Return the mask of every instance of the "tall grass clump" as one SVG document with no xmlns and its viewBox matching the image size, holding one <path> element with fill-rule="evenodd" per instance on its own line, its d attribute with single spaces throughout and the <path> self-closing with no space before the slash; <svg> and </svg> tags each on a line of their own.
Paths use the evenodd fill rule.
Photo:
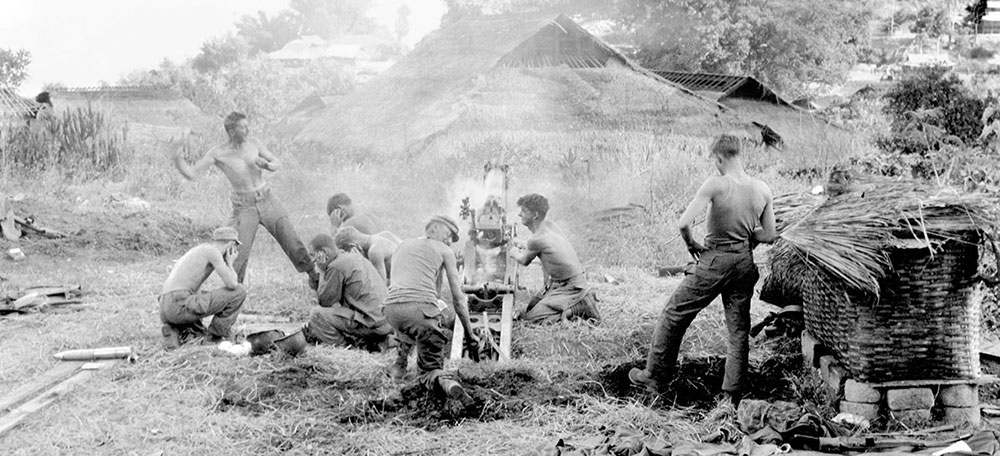
<svg viewBox="0 0 1000 456">
<path fill-rule="evenodd" d="M 69 110 L 47 121 L 37 120 L 29 126 L 11 127 L 0 145 L 3 155 L 3 164 L 6 174 L 11 172 L 27 176 L 55 170 L 65 178 L 86 180 L 118 171 L 128 155 L 128 147 L 124 139 L 126 132 L 124 126 L 120 129 L 111 123 L 105 113 L 90 107 Z"/>
</svg>

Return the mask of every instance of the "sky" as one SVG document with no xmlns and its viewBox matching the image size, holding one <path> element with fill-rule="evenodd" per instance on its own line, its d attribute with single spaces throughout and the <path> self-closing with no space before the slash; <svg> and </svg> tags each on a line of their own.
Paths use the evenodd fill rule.
<svg viewBox="0 0 1000 456">
<path fill-rule="evenodd" d="M 30 51 L 32 62 L 28 67 L 29 77 L 18 90 L 22 95 L 33 97 L 47 83 L 61 83 L 68 87 L 82 87 L 116 83 L 121 77 L 137 69 L 153 69 L 166 58 L 178 63 L 197 55 L 203 43 L 210 38 L 235 31 L 234 24 L 241 16 L 263 11 L 270 15 L 287 8 L 287 0 L 4 0 L 0 19 L 0 47 L 13 50 L 24 49 Z M 376 5 L 369 14 L 392 29 L 400 4 L 407 3 L 410 7 L 410 33 L 403 42 L 412 45 L 424 35 L 437 28 L 446 9 L 442 0 L 375 0 Z"/>
</svg>

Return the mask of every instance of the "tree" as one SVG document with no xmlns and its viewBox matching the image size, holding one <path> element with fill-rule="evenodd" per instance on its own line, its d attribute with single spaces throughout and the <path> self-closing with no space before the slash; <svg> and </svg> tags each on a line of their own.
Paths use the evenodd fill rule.
<svg viewBox="0 0 1000 456">
<path fill-rule="evenodd" d="M 240 38 L 230 34 L 220 38 L 214 38 L 204 43 L 200 54 L 194 58 L 192 65 L 195 69 L 203 73 L 215 72 L 224 67 L 232 64 L 246 58 L 249 53 L 249 46 Z"/>
<path fill-rule="evenodd" d="M 297 38 L 300 26 L 300 22 L 293 12 L 287 10 L 277 14 L 273 17 L 269 17 L 262 10 L 255 16 L 245 15 L 236 23 L 237 34 L 248 46 L 250 56 L 260 53 L 269 53 L 279 49 L 289 42 Z"/>
<path fill-rule="evenodd" d="M 968 145 L 978 140 L 983 128 L 982 116 L 986 107 L 985 102 L 967 89 L 956 75 L 947 73 L 944 68 L 928 68 L 902 80 L 891 88 L 884 96 L 886 102 L 884 110 L 892 120 L 890 139 L 881 143 L 883 148 L 909 153 L 922 153 L 937 144 L 925 140 L 929 137 L 938 138 L 953 136 Z"/>
<path fill-rule="evenodd" d="M 800 92 L 806 82 L 839 82 L 856 61 L 859 53 L 867 44 L 867 30 L 870 5 L 864 0 L 847 0 L 840 2 L 815 2 L 808 0 L 668 0 L 657 2 L 642 0 L 617 0 L 620 22 L 633 31 L 637 51 L 634 56 L 648 68 L 751 75 L 783 92 Z"/>
<path fill-rule="evenodd" d="M 922 8 L 914 17 L 914 23 L 911 28 L 911 32 L 920 34 L 924 34 L 932 38 L 940 37 L 947 32 L 950 24 L 947 10 L 941 7 L 929 6 L 929 5 Z"/>
<path fill-rule="evenodd" d="M 16 51 L 4 48 L 0 48 L 0 87 L 17 88 L 28 77 L 27 68 L 31 61 L 31 56 L 29 51 L 22 49 Z"/>
<path fill-rule="evenodd" d="M 290 5 L 291 13 L 299 25 L 300 35 L 316 35 L 326 39 L 330 39 L 347 34 L 362 34 L 370 32 L 376 28 L 374 20 L 366 15 L 372 4 L 372 0 L 291 0 Z"/>
<path fill-rule="evenodd" d="M 394 31 L 398 40 L 403 40 L 410 31 L 409 24 L 409 18 L 411 14 L 411 10 L 405 3 L 399 7 L 397 14 L 397 19 L 394 25 Z"/>
<path fill-rule="evenodd" d="M 441 21 L 442 25 L 449 24 L 468 17 L 507 13 L 531 12 L 543 10 L 563 13 L 570 16 L 582 15 L 590 16 L 596 13 L 611 17 L 614 13 L 613 3 L 606 0 L 445 0 L 447 11 Z"/>
<path fill-rule="evenodd" d="M 965 9 L 967 13 L 963 20 L 963 25 L 977 27 L 981 22 L 987 11 L 987 0 L 975 0 L 974 2 L 966 6 Z"/>
</svg>

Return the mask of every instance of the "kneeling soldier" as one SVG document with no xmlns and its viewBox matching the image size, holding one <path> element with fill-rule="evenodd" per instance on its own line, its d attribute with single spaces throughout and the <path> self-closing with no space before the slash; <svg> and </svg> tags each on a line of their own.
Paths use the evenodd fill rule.
<svg viewBox="0 0 1000 456">
<path fill-rule="evenodd" d="M 303 329 L 303 334 L 309 342 L 324 343 L 340 346 L 355 346 L 371 351 L 382 351 L 394 345 L 393 331 L 383 315 L 382 307 L 387 295 L 386 285 L 370 262 L 353 252 L 342 252 L 336 246 L 332 237 L 323 233 L 313 238 L 309 247 L 315 266 L 320 275 L 319 287 L 317 291 L 319 308 L 314 310 L 309 321 Z"/>
</svg>

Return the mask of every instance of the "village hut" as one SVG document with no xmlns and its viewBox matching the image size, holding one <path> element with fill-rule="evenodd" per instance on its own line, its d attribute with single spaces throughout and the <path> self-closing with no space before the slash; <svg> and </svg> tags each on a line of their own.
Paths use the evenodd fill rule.
<svg viewBox="0 0 1000 456">
<path fill-rule="evenodd" d="M 56 114 L 61 114 L 67 111 L 94 110 L 105 114 L 115 128 L 121 127 L 125 133 L 126 140 L 130 142 L 160 141 L 190 133 L 193 126 L 206 123 L 207 116 L 196 106 L 176 89 L 156 86 L 109 86 L 105 87 L 74 88 L 51 91 Z"/>
<path fill-rule="evenodd" d="M 684 87 L 700 95 L 717 102 L 729 109 L 733 114 L 750 121 L 760 129 L 759 141 L 765 145 L 782 149 L 799 150 L 807 143 L 817 143 L 817 138 L 824 138 L 827 143 L 841 142 L 845 137 L 841 129 L 816 116 L 800 106 L 786 100 L 773 90 L 752 76 L 660 70 L 654 70 L 656 74 L 664 79 Z M 786 160 L 786 165 L 791 167 L 790 172 L 810 172 L 827 171 L 816 169 L 816 164 L 798 163 L 794 160 Z"/>
<path fill-rule="evenodd" d="M 535 138 L 532 147 L 544 142 L 549 154 L 558 155 L 599 137 L 624 134 L 658 136 L 669 135 L 702 143 L 712 134 L 736 128 L 757 129 L 749 123 L 726 113 L 724 107 L 645 70 L 565 16 L 546 13 L 478 17 L 461 20 L 429 35 L 412 51 L 385 72 L 325 108 L 303 127 L 296 140 L 320 144 L 324 150 L 354 151 L 366 154 L 387 155 L 433 149 L 447 153 L 499 139 L 514 148 L 528 136 Z"/>
</svg>

